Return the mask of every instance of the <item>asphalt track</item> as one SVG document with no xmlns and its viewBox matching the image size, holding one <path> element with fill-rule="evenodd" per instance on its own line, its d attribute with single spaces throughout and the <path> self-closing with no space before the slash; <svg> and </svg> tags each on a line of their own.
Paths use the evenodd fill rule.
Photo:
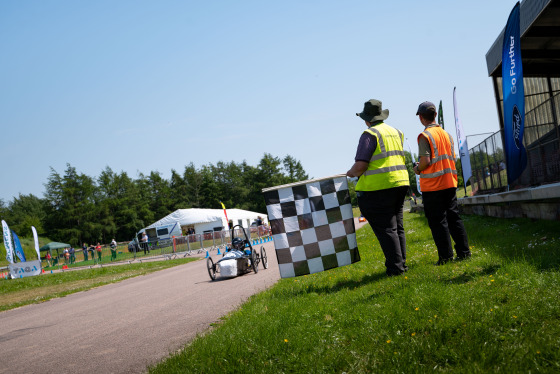
<svg viewBox="0 0 560 374">
<path fill-rule="evenodd" d="M 0 313 L 0 373 L 142 373 L 147 371 L 147 367 L 155 364 L 182 347 L 225 315 L 239 307 L 250 296 L 271 286 L 280 279 L 273 241 L 255 246 L 264 246 L 268 254 L 269 268 L 265 270 L 260 265 L 258 273 L 251 272 L 242 276 L 225 280 L 210 281 L 205 260 L 194 262 L 51 300 L 40 304 L 30 305 Z M 212 257 L 216 259 L 222 257 L 213 252 Z M 356 229 L 361 226 L 356 219 Z"/>
<path fill-rule="evenodd" d="M 271 286 L 280 278 L 272 241 L 255 247 L 264 246 L 268 254 L 269 268 L 265 270 L 260 265 L 258 274 L 251 272 L 235 278 L 210 282 L 205 260 L 197 261 L 52 300 L 39 304 L 31 305 L 0 313 L 0 373 L 140 373 L 183 346 L 221 317 L 239 306 L 251 295 Z M 222 257 L 212 252 L 214 260 Z"/>
</svg>

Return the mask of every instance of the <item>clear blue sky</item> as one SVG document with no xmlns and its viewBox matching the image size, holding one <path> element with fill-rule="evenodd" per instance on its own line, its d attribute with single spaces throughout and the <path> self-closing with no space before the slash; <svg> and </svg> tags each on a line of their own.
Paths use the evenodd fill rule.
<svg viewBox="0 0 560 374">
<path fill-rule="evenodd" d="M 460 117 L 467 135 L 498 131 L 498 119 L 491 79 L 487 75 L 485 54 L 504 27 L 515 0 L 431 1 L 166 1 L 1 0 L 0 5 L 0 158 L 2 162 L 0 197 L 7 203 L 20 193 L 42 197 L 51 167 L 63 175 L 67 162 L 88 176 L 97 177 L 107 165 L 116 172 L 125 171 L 133 178 L 156 170 L 168 179 L 172 168 L 181 173 L 190 161 L 198 167 L 220 161 L 246 162 L 255 166 L 265 152 L 281 157 L 289 154 L 300 160 L 311 177 L 322 177 L 346 172 L 353 163 L 357 142 L 365 126 L 355 114 L 369 98 L 377 98 L 391 111 L 387 123 L 404 131 L 416 153 L 416 138 L 422 128 L 415 114 L 419 102 L 443 100 L 446 129 L 455 136 L 452 95 L 456 85 Z M 482 139 L 469 138 L 470 148 Z"/>
</svg>

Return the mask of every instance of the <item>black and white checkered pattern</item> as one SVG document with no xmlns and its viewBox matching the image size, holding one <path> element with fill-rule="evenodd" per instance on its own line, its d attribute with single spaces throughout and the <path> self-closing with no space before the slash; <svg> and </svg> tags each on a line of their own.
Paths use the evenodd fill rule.
<svg viewBox="0 0 560 374">
<path fill-rule="evenodd" d="M 263 190 L 276 251 L 281 277 L 286 278 L 310 274 L 354 263 L 360 260 L 357 244 L 352 209 L 346 176 L 342 175 L 269 188 Z"/>
</svg>

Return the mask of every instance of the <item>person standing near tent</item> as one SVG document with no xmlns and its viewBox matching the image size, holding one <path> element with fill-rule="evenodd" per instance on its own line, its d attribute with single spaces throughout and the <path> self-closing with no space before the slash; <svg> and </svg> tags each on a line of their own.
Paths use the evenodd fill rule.
<svg viewBox="0 0 560 374">
<path fill-rule="evenodd" d="M 83 243 L 82 248 L 83 253 L 84 261 L 88 261 L 88 253 L 87 244 L 85 243 Z"/>
<path fill-rule="evenodd" d="M 76 263 L 75 262 L 76 258 L 75 257 L 75 249 L 72 247 L 70 247 L 69 252 L 68 250 L 70 257 L 70 264 Z"/>
<path fill-rule="evenodd" d="M 102 252 L 102 248 L 99 242 L 98 241 L 96 248 L 96 249 L 98 256 L 98 260 L 100 264 L 101 262 Z"/>
<path fill-rule="evenodd" d="M 48 265 L 50 268 L 51 264 L 52 256 L 51 257 L 50 251 L 47 251 L 46 257 L 45 257 Z"/>
<path fill-rule="evenodd" d="M 110 244 L 111 254 L 111 261 L 116 261 L 116 254 L 117 243 L 115 239 L 113 238 Z"/>
<path fill-rule="evenodd" d="M 391 276 L 400 275 L 408 269 L 406 265 L 406 242 L 403 221 L 403 205 L 409 186 L 409 178 L 405 162 L 405 157 L 403 149 L 404 133 L 384 123 L 390 114 L 387 109 L 383 110 L 381 101 L 372 99 L 364 103 L 364 110 L 360 113 L 356 113 L 365 123 L 368 128 L 363 132 L 360 138 L 355 158 L 355 162 L 346 175 L 350 177 L 360 177 L 355 187 L 360 211 L 369 223 L 380 244 L 385 257 L 386 275 Z"/>
<path fill-rule="evenodd" d="M 91 252 L 90 255 L 93 261 L 95 262 L 95 248 L 93 244 L 90 244 L 89 248 L 88 249 L 89 252 Z"/>
<path fill-rule="evenodd" d="M 149 239 L 145 230 L 142 234 L 141 242 L 141 246 L 144 252 L 145 255 L 147 251 L 149 253 L 150 251 L 148 247 L 148 243 Z"/>
<path fill-rule="evenodd" d="M 427 101 L 420 104 L 416 113 L 425 129 L 418 137 L 419 154 L 419 163 L 414 166 L 414 172 L 419 175 L 425 214 L 437 249 L 439 258 L 436 265 L 441 265 L 453 260 L 453 250 L 451 237 L 455 243 L 455 249 L 457 253 L 457 259 L 465 259 L 471 256 L 469 248 L 467 234 L 459 214 L 456 195 L 457 181 L 457 173 L 455 165 L 455 157 L 454 145 L 452 137 L 438 125 L 435 119 L 437 113 L 433 103 Z"/>
</svg>

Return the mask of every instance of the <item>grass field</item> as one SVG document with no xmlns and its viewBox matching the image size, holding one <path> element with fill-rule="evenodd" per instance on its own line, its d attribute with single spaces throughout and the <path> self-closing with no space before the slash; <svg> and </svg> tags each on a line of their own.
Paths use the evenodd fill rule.
<svg viewBox="0 0 560 374">
<path fill-rule="evenodd" d="M 402 373 L 446 372 L 461 373 L 499 373 L 560 372 L 560 234 L 557 222 L 501 219 L 471 216 L 464 218 L 473 255 L 472 259 L 436 267 L 437 256 L 427 223 L 421 215 L 405 213 L 408 247 L 407 263 L 410 269 L 404 276 L 389 278 L 385 276 L 384 257 L 368 225 L 357 234 L 362 261 L 353 265 L 313 275 L 282 280 L 269 290 L 252 297 L 238 310 L 225 317 L 206 334 L 197 338 L 182 351 L 150 369 L 150 373 L 384 373 L 389 372 Z"/>
<path fill-rule="evenodd" d="M 42 302 L 57 297 L 61 297 L 69 294 L 120 281 L 129 278 L 153 272 L 197 260 L 196 257 L 170 260 L 128 264 L 123 265 L 55 273 L 48 273 L 38 276 L 10 280 L 0 279 L 0 311 L 11 309 L 24 305 Z"/>
</svg>

